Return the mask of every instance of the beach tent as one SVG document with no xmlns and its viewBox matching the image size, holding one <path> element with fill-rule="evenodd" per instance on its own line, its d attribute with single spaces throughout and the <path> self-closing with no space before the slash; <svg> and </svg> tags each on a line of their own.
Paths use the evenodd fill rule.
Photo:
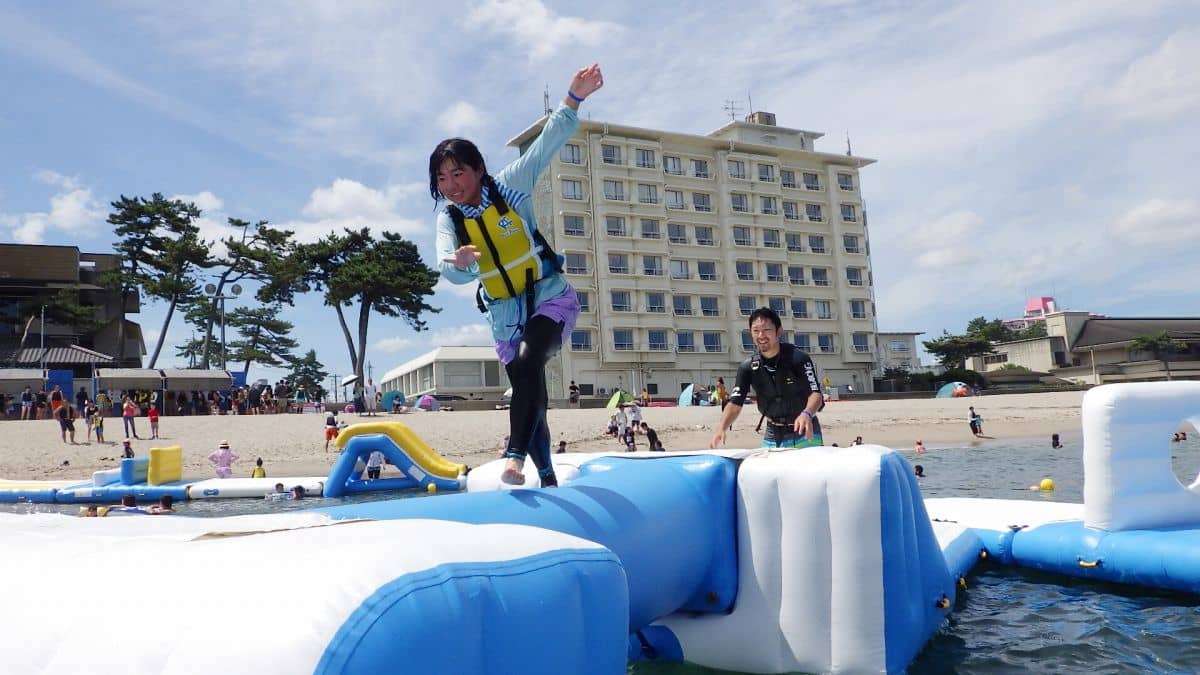
<svg viewBox="0 0 1200 675">
<path fill-rule="evenodd" d="M 964 382 L 949 382 L 941 387 L 936 394 L 936 398 L 948 398 L 965 396 L 969 394 L 970 389 Z"/>
<path fill-rule="evenodd" d="M 401 405 L 405 405 L 405 397 L 403 393 L 398 391 L 391 391 L 384 394 L 382 400 L 382 409 L 386 411 L 392 409 L 397 402 Z"/>
<path fill-rule="evenodd" d="M 679 406 L 691 406 L 694 392 L 694 384 L 689 384 L 681 393 L 677 401 Z"/>
<path fill-rule="evenodd" d="M 429 394 L 426 394 L 421 397 L 418 402 L 417 407 L 427 411 L 435 411 L 439 409 L 440 405 L 436 398 Z"/>
<path fill-rule="evenodd" d="M 634 399 L 632 395 L 618 388 L 613 394 L 606 406 L 607 409 L 615 409 L 622 403 L 631 403 Z"/>
</svg>

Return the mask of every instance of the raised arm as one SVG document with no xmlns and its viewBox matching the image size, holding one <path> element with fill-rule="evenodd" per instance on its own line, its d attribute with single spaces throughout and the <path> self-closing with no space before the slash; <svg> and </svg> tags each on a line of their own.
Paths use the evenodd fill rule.
<svg viewBox="0 0 1200 675">
<path fill-rule="evenodd" d="M 578 127 L 579 122 L 577 112 L 579 104 L 591 94 L 603 86 L 603 76 L 597 63 L 577 71 L 560 106 L 550 115 L 539 136 L 521 156 L 495 175 L 496 180 L 517 191 L 531 194 L 537 179 L 547 166 L 553 157 Z"/>
</svg>

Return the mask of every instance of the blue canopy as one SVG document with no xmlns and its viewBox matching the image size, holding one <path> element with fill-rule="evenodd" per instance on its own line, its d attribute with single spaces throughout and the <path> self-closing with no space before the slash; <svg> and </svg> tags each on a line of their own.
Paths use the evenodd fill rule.
<svg viewBox="0 0 1200 675">
<path fill-rule="evenodd" d="M 678 406 L 691 406 L 694 392 L 694 384 L 689 384 L 681 393 L 678 399 Z"/>
<path fill-rule="evenodd" d="M 970 388 L 964 382 L 950 382 L 942 386 L 938 391 L 936 395 L 937 398 L 950 398 L 955 396 L 955 391 L 960 388 L 970 392 Z"/>
</svg>

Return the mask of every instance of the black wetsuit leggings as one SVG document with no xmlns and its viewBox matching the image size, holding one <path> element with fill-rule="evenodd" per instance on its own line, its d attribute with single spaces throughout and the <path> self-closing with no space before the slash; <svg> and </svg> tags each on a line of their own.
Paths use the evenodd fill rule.
<svg viewBox="0 0 1200 675">
<path fill-rule="evenodd" d="M 505 366 L 513 390 L 510 408 L 510 438 L 505 457 L 523 460 L 528 455 L 533 461 L 545 486 L 555 473 L 550 458 L 550 436 L 546 416 L 548 404 L 545 371 L 546 360 L 561 346 L 562 324 L 548 317 L 539 315 L 528 320 L 514 359 Z"/>
</svg>

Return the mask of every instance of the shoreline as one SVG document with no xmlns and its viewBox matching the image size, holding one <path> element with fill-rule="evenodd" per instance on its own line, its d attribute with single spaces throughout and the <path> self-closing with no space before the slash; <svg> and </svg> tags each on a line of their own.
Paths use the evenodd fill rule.
<svg viewBox="0 0 1200 675">
<path fill-rule="evenodd" d="M 825 443 L 847 446 L 860 434 L 865 442 L 910 451 L 916 439 L 922 439 L 928 448 L 973 446 L 998 440 L 1047 443 L 1052 432 L 1067 438 L 1080 432 L 1080 408 L 1083 392 L 1057 392 L 963 399 L 919 399 L 895 401 L 845 401 L 829 403 L 820 415 Z M 246 416 L 162 417 L 160 441 L 134 440 L 133 448 L 140 457 L 152 446 L 181 444 L 184 452 L 184 475 L 189 478 L 214 477 L 206 458 L 222 440 L 228 440 L 240 458 L 234 465 L 234 476 L 248 475 L 257 457 L 263 457 L 269 476 L 325 476 L 338 454 L 323 449 L 324 415 L 310 414 Z M 120 454 L 120 420 L 106 422 L 107 437 L 118 442 L 106 445 L 64 445 L 55 420 L 8 421 L 0 438 L 0 479 L 20 480 L 89 478 L 93 471 L 117 466 Z M 450 459 L 474 467 L 498 457 L 502 441 L 508 430 L 508 412 L 491 410 L 381 415 L 374 418 L 340 415 L 338 421 L 400 421 L 410 426 L 426 443 Z M 657 431 L 667 451 L 706 449 L 720 412 L 716 407 L 644 408 L 642 417 Z M 553 445 L 565 439 L 571 452 L 620 451 L 624 446 L 604 434 L 610 412 L 603 409 L 553 409 L 548 413 Z M 727 438 L 726 448 L 759 447 L 760 436 L 753 431 L 758 419 L 757 409 L 746 407 Z M 966 422 L 967 407 L 974 404 L 984 419 L 985 439 L 972 438 Z M 76 424 L 76 439 L 82 441 L 87 433 L 84 424 Z M 138 418 L 139 433 L 150 431 L 145 419 Z M 645 437 L 638 435 L 639 450 L 645 450 Z"/>
</svg>

